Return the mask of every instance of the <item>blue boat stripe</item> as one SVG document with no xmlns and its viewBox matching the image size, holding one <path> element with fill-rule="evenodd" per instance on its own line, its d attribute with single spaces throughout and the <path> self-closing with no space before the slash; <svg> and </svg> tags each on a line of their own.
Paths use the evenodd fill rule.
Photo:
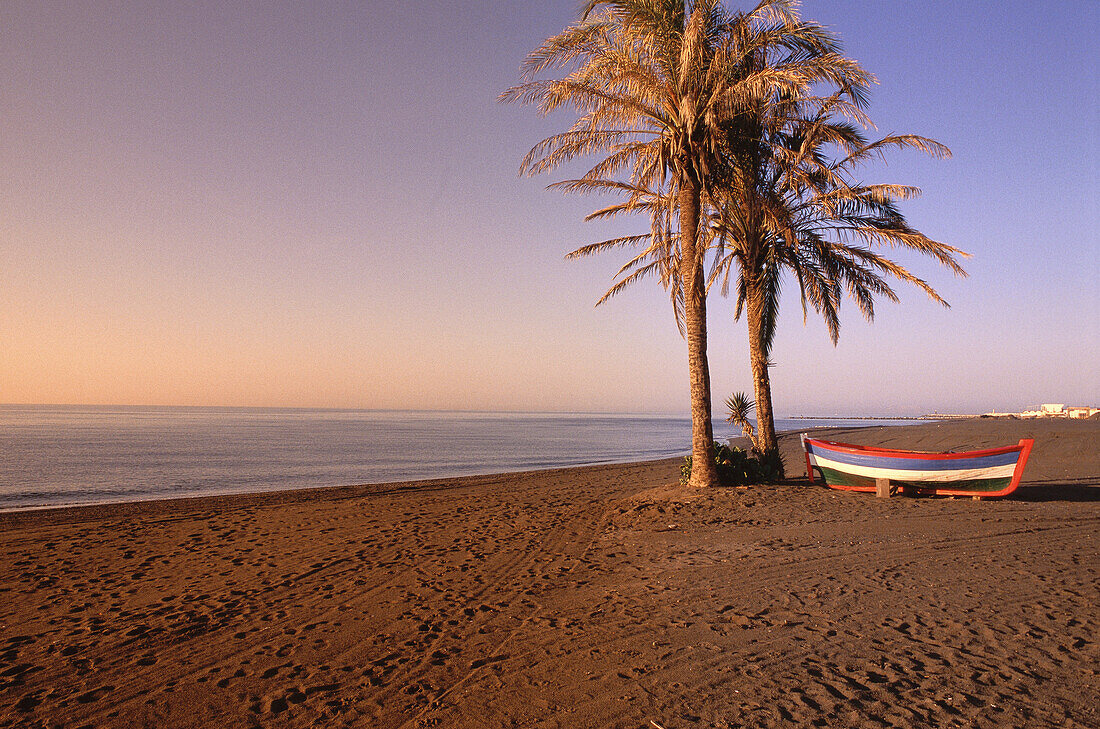
<svg viewBox="0 0 1100 729">
<path fill-rule="evenodd" d="M 942 471 L 960 469 L 978 469 L 1015 464 L 1021 455 L 1018 451 L 973 458 L 948 459 L 898 458 L 886 456 L 866 454 L 856 454 L 833 450 L 811 443 L 807 443 L 811 453 L 838 463 L 888 469 L 905 470 Z"/>
</svg>

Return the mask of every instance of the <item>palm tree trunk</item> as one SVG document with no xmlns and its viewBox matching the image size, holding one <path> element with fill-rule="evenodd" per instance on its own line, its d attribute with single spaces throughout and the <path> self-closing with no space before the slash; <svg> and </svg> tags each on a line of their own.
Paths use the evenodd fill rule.
<svg viewBox="0 0 1100 729">
<path fill-rule="evenodd" d="M 679 214 L 681 245 L 680 275 L 684 301 L 684 323 L 688 352 L 692 425 L 692 470 L 689 485 L 693 487 L 717 486 L 718 482 L 717 470 L 713 453 L 713 434 L 711 416 L 711 388 L 707 354 L 706 293 L 702 253 L 699 249 L 698 226 L 700 203 L 700 191 L 694 180 L 685 179 L 679 194 Z"/>
<path fill-rule="evenodd" d="M 750 288 L 746 297 L 746 311 L 748 330 L 750 357 L 754 386 L 754 393 L 758 427 L 757 448 L 763 453 L 776 450 L 778 445 L 774 422 L 768 362 L 764 338 L 763 317 L 765 294 L 761 291 Z"/>
</svg>

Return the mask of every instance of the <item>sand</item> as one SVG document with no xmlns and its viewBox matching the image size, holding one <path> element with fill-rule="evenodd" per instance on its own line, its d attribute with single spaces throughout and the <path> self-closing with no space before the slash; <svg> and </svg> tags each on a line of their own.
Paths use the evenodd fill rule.
<svg viewBox="0 0 1100 729">
<path fill-rule="evenodd" d="M 830 432 L 837 439 L 926 449 L 1010 444 L 1025 436 L 1038 440 L 1020 491 L 1005 500 L 879 498 L 807 485 L 795 436 L 784 439 L 791 480 L 783 484 L 692 493 L 677 485 L 678 462 L 628 464 L 395 485 L 48 511 L 0 517 L 0 726 L 9 727 L 666 727 L 892 726 L 1057 727 L 1100 726 L 1100 422 L 981 420 Z"/>
</svg>

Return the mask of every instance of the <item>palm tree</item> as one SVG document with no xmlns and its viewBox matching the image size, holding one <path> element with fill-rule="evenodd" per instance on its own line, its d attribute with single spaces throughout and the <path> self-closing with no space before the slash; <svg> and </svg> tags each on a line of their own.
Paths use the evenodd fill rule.
<svg viewBox="0 0 1100 729">
<path fill-rule="evenodd" d="M 862 184 L 853 175 L 859 165 L 891 148 L 913 148 L 939 158 L 951 155 L 947 148 L 933 140 L 913 135 L 890 135 L 869 144 L 858 127 L 869 124 L 862 112 L 862 87 L 846 86 L 827 97 L 782 93 L 760 100 L 751 113 L 744 114 L 739 124 L 755 129 L 730 140 L 725 177 L 710 199 L 708 234 L 719 251 L 710 280 L 721 279 L 723 294 L 733 285 L 736 297 L 736 317 L 746 313 L 761 452 L 777 453 L 769 373 L 769 360 L 784 272 L 791 272 L 799 288 L 805 317 L 808 304 L 823 316 L 835 345 L 839 335 L 839 307 L 846 291 L 867 319 L 873 319 L 875 296 L 899 300 L 885 278 L 891 277 L 919 286 L 935 301 L 948 305 L 926 282 L 871 248 L 881 246 L 910 249 L 928 255 L 960 276 L 966 275 L 956 258 L 968 254 L 930 238 L 909 226 L 895 203 L 919 195 L 919 189 L 902 185 Z M 756 137 L 757 144 L 745 144 L 743 139 Z"/>
<path fill-rule="evenodd" d="M 543 115 L 564 107 L 574 107 L 580 116 L 568 131 L 551 136 L 534 147 L 522 162 L 521 173 L 547 172 L 582 155 L 607 153 L 584 177 L 558 185 L 569 192 L 621 192 L 626 201 L 594 213 L 590 218 L 634 211 L 651 215 L 651 233 L 613 239 L 574 251 L 577 256 L 617 246 L 646 246 L 619 273 L 625 275 L 602 300 L 644 275 L 658 274 L 671 295 L 688 349 L 692 421 L 693 487 L 718 483 L 712 455 L 711 397 L 706 324 L 706 246 L 698 231 L 702 205 L 729 131 L 726 124 L 751 100 L 772 93 L 795 93 L 823 80 L 835 82 L 852 70 L 834 53 L 827 34 L 818 27 L 796 21 L 792 0 L 762 0 L 751 12 L 728 14 L 717 0 L 588 0 L 580 21 L 549 39 L 528 56 L 523 66 L 523 83 L 501 94 L 502 100 L 534 104 Z M 761 48 L 786 48 L 789 62 L 756 69 L 747 63 Z M 537 77 L 549 69 L 568 70 L 566 78 L 541 80 Z"/>
</svg>

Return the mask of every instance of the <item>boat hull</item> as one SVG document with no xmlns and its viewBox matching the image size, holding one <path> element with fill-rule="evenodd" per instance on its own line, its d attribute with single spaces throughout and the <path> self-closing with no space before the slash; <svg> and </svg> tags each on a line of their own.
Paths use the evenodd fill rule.
<svg viewBox="0 0 1100 729">
<path fill-rule="evenodd" d="M 1033 444 L 1033 439 L 1023 439 L 1015 446 L 958 453 L 929 453 L 865 446 L 814 439 L 803 434 L 802 441 L 806 455 L 807 475 L 813 483 L 815 470 L 830 488 L 855 491 L 875 492 L 880 481 L 886 480 L 901 493 L 929 495 L 993 497 L 1005 496 L 1017 488 Z"/>
</svg>

